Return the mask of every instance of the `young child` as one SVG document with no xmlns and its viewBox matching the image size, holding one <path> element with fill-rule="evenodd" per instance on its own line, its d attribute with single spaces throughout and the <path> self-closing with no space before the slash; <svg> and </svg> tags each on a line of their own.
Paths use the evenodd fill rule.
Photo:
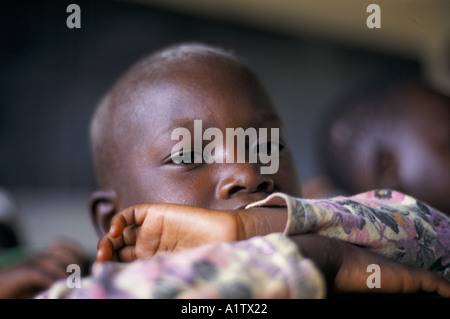
<svg viewBox="0 0 450 319">
<path fill-rule="evenodd" d="M 91 275 L 83 280 L 80 289 L 69 289 L 61 282 L 38 297 L 45 298 L 325 298 L 329 290 L 344 292 L 373 292 L 368 280 L 367 265 L 375 264 L 381 267 L 381 285 L 376 292 L 393 293 L 434 292 L 450 297 L 448 265 L 450 261 L 448 245 L 443 247 L 443 240 L 448 240 L 449 220 L 437 211 L 402 194 L 386 191 L 371 192 L 353 197 L 319 201 L 300 199 L 300 185 L 283 126 L 266 92 L 256 76 L 241 60 L 224 50 L 199 44 L 182 44 L 159 51 L 135 65 L 110 90 L 95 112 L 91 128 L 94 162 L 100 187 L 91 197 L 91 215 L 100 237 L 97 259 Z M 213 152 L 204 152 L 212 144 L 205 132 L 229 132 L 226 128 L 265 129 L 271 134 L 258 138 L 256 148 L 249 137 L 245 146 L 246 156 L 253 151 L 260 155 L 278 154 L 276 169 L 272 174 L 261 174 L 261 168 L 268 165 L 261 155 L 258 162 L 238 162 L 240 149 L 222 141 L 216 142 Z M 205 131 L 201 145 L 194 141 L 181 150 L 172 151 L 179 140 L 173 138 L 173 132 L 184 127 L 194 136 L 199 133 L 196 124 L 200 119 Z M 418 244 L 423 238 L 414 225 L 435 240 L 425 246 L 429 255 L 416 254 L 423 247 Z M 215 160 L 207 163 L 204 156 L 209 153 Z"/>
<path fill-rule="evenodd" d="M 349 95 L 338 102 L 324 123 L 322 130 L 323 134 L 321 140 L 318 144 L 322 146 L 320 157 L 323 161 L 326 173 L 336 185 L 345 191 L 353 194 L 377 188 L 391 188 L 408 194 L 429 204 L 450 216 L 450 97 L 438 92 L 424 83 L 410 80 L 394 84 L 376 85 Z"/>
</svg>

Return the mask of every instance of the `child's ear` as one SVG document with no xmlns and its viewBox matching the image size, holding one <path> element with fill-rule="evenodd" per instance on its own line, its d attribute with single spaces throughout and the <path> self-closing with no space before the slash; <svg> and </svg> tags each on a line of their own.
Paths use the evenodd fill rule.
<svg viewBox="0 0 450 319">
<path fill-rule="evenodd" d="M 384 149 L 379 149 L 376 154 L 375 163 L 375 170 L 376 188 L 387 188 L 395 190 L 399 190 L 401 184 L 399 177 L 399 163 L 397 158 L 394 152 Z"/>
<path fill-rule="evenodd" d="M 89 201 L 90 213 L 91 219 L 94 225 L 97 234 L 101 237 L 106 234 L 109 230 L 111 220 L 118 211 L 118 198 L 116 193 L 114 190 L 104 191 L 96 191 L 91 194 Z"/>
</svg>

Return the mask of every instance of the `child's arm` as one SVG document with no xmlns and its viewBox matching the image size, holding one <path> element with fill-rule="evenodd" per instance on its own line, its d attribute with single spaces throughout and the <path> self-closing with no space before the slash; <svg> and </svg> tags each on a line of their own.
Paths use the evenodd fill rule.
<svg viewBox="0 0 450 319">
<path fill-rule="evenodd" d="M 91 276 L 81 279 L 81 288 L 75 289 L 68 288 L 65 281 L 57 283 L 50 289 L 40 294 L 37 298 L 163 298 L 201 299 L 222 298 L 230 299 L 245 298 L 271 299 L 276 298 L 326 298 L 325 274 L 329 282 L 334 282 L 338 291 L 393 293 L 424 291 L 435 291 L 445 297 L 450 297 L 450 284 L 427 271 L 420 269 L 413 269 L 361 248 L 341 241 L 312 234 L 299 235 L 288 237 L 276 233 L 263 236 L 258 236 L 247 240 L 229 243 L 213 243 L 168 254 L 159 254 L 153 258 L 138 259 L 131 263 L 94 263 Z M 381 288 L 370 290 L 365 282 L 370 274 L 366 272 L 367 264 L 377 263 L 381 269 Z"/>
<path fill-rule="evenodd" d="M 355 246 L 336 239 L 328 238 L 314 234 L 305 234 L 288 237 L 292 239 L 303 256 L 313 261 L 320 270 L 328 283 L 329 289 L 339 292 L 413 293 L 420 292 L 435 292 L 445 297 L 450 297 L 450 283 L 430 271 L 414 268 L 398 263 L 380 255 L 373 253 L 366 249 Z M 99 253 L 114 249 L 118 252 L 116 256 L 120 259 L 133 259 L 141 253 L 139 249 L 141 241 L 148 241 L 152 247 L 150 251 L 154 252 L 163 251 L 174 251 L 192 244 L 194 246 L 199 245 L 208 240 L 218 241 L 238 239 L 239 235 L 233 231 L 241 228 L 232 221 L 238 220 L 239 212 L 234 215 L 228 212 L 200 209 L 177 205 L 141 205 L 122 212 L 113 220 L 110 234 L 102 239 L 99 246 Z M 367 280 L 369 274 L 366 267 L 371 264 L 376 264 L 380 266 L 381 272 L 381 287 L 375 290 L 368 287 Z M 245 211 L 251 216 L 252 212 L 262 214 L 280 214 L 284 210 L 277 208 L 267 208 L 263 211 Z M 134 223 L 146 229 L 122 231 Z M 267 225 L 263 222 L 259 225 L 254 225 L 250 228 L 264 230 Z M 143 257 L 153 255 L 153 253 L 145 254 L 146 246 Z M 119 236 L 114 238 L 111 234 Z M 171 240 L 170 234 L 174 235 Z M 131 245 L 126 246 L 125 242 Z"/>
<path fill-rule="evenodd" d="M 159 252 L 168 251 L 175 251 L 185 248 L 193 247 L 212 242 L 234 241 L 247 239 L 259 235 L 264 235 L 274 232 L 282 232 L 286 226 L 287 216 L 286 207 L 263 208 L 259 207 L 232 211 L 216 210 L 173 204 L 142 204 L 130 207 L 120 212 L 112 218 L 110 232 L 99 241 L 97 259 L 103 261 L 111 259 L 126 262 L 139 258 L 150 257 Z"/>
<path fill-rule="evenodd" d="M 289 222 L 284 233 L 292 237 L 297 233 L 317 232 L 321 235 L 321 229 L 327 231 L 322 235 L 339 238 L 342 234 L 342 240 L 349 241 L 366 246 L 377 244 L 374 248 L 385 257 L 351 245 L 353 250 L 357 248 L 361 252 L 345 257 L 348 263 L 339 269 L 352 269 L 352 271 L 342 271 L 336 278 L 336 288 L 342 290 L 359 291 L 368 288 L 364 281 L 351 279 L 348 275 L 360 274 L 357 278 L 367 278 L 366 266 L 359 262 L 353 263 L 361 256 L 369 255 L 386 262 L 383 274 L 389 284 L 387 288 L 393 291 L 404 285 L 406 291 L 428 290 L 436 286 L 436 282 L 440 282 L 434 273 L 405 266 L 393 261 L 396 256 L 409 256 L 401 253 L 402 248 L 398 245 L 399 254 L 390 248 L 382 251 L 376 247 L 390 247 L 389 238 L 399 241 L 420 240 L 424 228 L 431 227 L 427 234 L 437 237 L 437 244 L 444 238 L 445 230 L 448 225 L 443 215 L 433 213 L 432 209 L 401 194 L 396 193 L 389 197 L 384 193 L 371 193 L 351 198 L 312 201 L 299 199 L 288 201 L 290 224 Z M 286 208 L 265 207 L 259 210 L 255 207 L 241 211 L 227 212 L 175 205 L 144 205 L 123 211 L 123 215 L 113 220 L 111 232 L 100 241 L 98 259 L 105 260 L 112 258 L 120 260 L 128 261 L 140 256 L 150 256 L 159 251 L 171 251 L 194 246 L 211 241 L 223 241 L 238 240 L 283 230 L 286 225 Z M 382 220 L 391 228 L 399 227 L 393 237 L 386 237 L 387 232 L 381 238 L 386 238 L 387 242 L 373 241 L 372 237 L 379 238 L 378 231 L 368 232 L 368 226 L 384 231 Z M 133 223 L 148 227 L 142 227 L 142 243 L 151 243 L 152 249 L 139 251 L 140 241 L 136 234 L 140 233 Z M 436 249 L 437 258 L 449 254 L 442 247 L 428 246 L 423 249 Z M 412 229 L 404 227 L 422 227 L 420 236 L 410 237 Z M 317 247 L 326 254 L 339 251 L 319 245 L 306 247 Z M 272 197 L 271 201 L 264 203 L 271 205 L 282 205 L 283 199 Z M 419 264 L 424 259 L 417 259 L 407 262 L 425 268 Z M 354 288 L 348 283 L 356 283 Z M 167 234 L 176 234 L 173 238 Z M 408 221 L 414 218 L 414 223 Z M 449 284 L 443 281 L 444 286 Z"/>
</svg>

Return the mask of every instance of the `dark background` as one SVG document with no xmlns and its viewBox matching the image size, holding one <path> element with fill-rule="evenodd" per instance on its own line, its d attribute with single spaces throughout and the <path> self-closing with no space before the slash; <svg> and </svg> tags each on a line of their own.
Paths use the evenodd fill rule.
<svg viewBox="0 0 450 319">
<path fill-rule="evenodd" d="M 94 238 L 87 212 L 87 196 L 95 188 L 88 143 L 88 125 L 93 109 L 100 98 L 121 73 L 139 58 L 164 46 L 183 41 L 200 41 L 230 49 L 247 59 L 268 89 L 287 127 L 289 139 L 303 182 L 321 173 L 314 147 L 317 124 L 332 102 L 342 94 L 365 82 L 387 78 L 422 75 L 421 64 L 414 59 L 309 36 L 294 36 L 277 31 L 224 20 L 211 19 L 137 3 L 109 1 L 2 1 L 0 5 L 0 151 L 0 186 L 11 192 L 17 203 L 20 229 L 27 244 L 40 246 L 59 233 L 75 237 L 91 248 Z M 70 29 L 66 27 L 67 7 L 72 2 L 81 6 L 81 29 Z M 80 228 L 84 228 L 87 234 L 80 233 Z"/>
</svg>

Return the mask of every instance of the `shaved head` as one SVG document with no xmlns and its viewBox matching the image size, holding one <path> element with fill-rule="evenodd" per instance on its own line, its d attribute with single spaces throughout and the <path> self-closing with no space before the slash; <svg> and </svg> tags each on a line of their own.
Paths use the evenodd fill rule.
<svg viewBox="0 0 450 319">
<path fill-rule="evenodd" d="M 152 100 L 148 98 L 148 93 L 154 83 L 162 83 L 175 72 L 180 69 L 198 68 L 200 63 L 218 63 L 227 67 L 237 68 L 246 73 L 255 81 L 256 77 L 246 65 L 244 61 L 231 52 L 215 47 L 194 43 L 188 43 L 168 47 L 144 58 L 131 67 L 115 84 L 103 98 L 95 110 L 90 127 L 90 140 L 94 163 L 94 167 L 100 187 L 105 189 L 117 187 L 117 176 L 122 174 L 123 167 L 121 159 L 126 151 L 133 147 L 132 143 L 135 139 L 135 134 L 139 134 L 139 130 L 129 130 L 130 124 L 134 126 L 148 116 L 148 107 L 152 107 Z M 155 90 L 154 94 L 158 95 L 158 90 Z M 171 81 L 177 81 L 173 77 Z"/>
</svg>

